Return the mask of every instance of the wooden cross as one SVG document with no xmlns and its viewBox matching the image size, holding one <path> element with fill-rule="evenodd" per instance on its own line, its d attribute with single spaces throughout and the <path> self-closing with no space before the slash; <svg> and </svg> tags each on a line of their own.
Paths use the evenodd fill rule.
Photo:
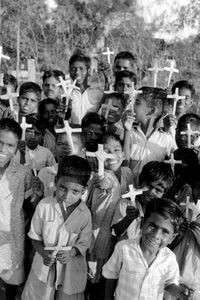
<svg viewBox="0 0 200 300">
<path fill-rule="evenodd" d="M 132 184 L 130 185 L 129 186 L 129 192 L 123 195 L 122 194 L 122 198 L 130 198 L 131 200 L 131 206 L 132 204 L 135 208 L 136 207 L 136 203 L 135 200 L 136 196 L 142 194 L 144 191 L 144 189 L 135 189 Z"/>
<path fill-rule="evenodd" d="M 171 60 L 171 66 L 169 67 L 164 67 L 164 70 L 169 72 L 168 84 L 167 87 L 171 86 L 170 85 L 171 79 L 173 73 L 179 73 L 179 70 L 175 68 L 175 61 L 173 60 Z"/>
<path fill-rule="evenodd" d="M 69 143 L 72 149 L 73 154 L 75 152 L 74 145 L 72 137 L 72 133 L 78 133 L 82 131 L 81 128 L 71 128 L 69 125 L 68 121 L 66 120 L 64 120 L 64 127 L 59 129 L 56 129 L 55 132 L 58 133 L 66 133 L 68 137 Z"/>
<path fill-rule="evenodd" d="M 102 104 L 101 106 L 101 110 L 100 110 L 102 113 L 102 109 L 105 108 L 106 108 L 106 112 L 104 118 L 105 116 L 106 121 L 107 120 L 110 110 L 117 111 L 118 109 L 118 108 L 113 106 L 112 104 L 112 100 L 111 98 L 108 102 L 108 104 Z"/>
<path fill-rule="evenodd" d="M 5 55 L 1 52 L 3 52 L 2 46 L 0 46 L 0 66 L 1 64 L 1 60 L 3 59 L 10 60 L 10 57 Z"/>
<path fill-rule="evenodd" d="M 153 67 L 154 68 L 148 68 L 149 71 L 153 72 L 154 76 L 154 87 L 158 86 L 157 85 L 157 80 L 158 72 L 163 71 L 164 71 L 164 68 L 162 68 L 158 67 L 158 63 L 156 59 L 155 61 L 155 63 Z"/>
<path fill-rule="evenodd" d="M 181 133 L 181 135 L 186 134 L 187 134 L 188 140 L 188 148 L 191 148 L 191 136 L 199 134 L 197 135 L 200 135 L 200 131 L 193 131 L 191 128 L 191 124 L 189 123 L 187 123 L 187 131 L 181 131 L 180 135 Z"/>
<path fill-rule="evenodd" d="M 16 98 L 20 95 L 17 93 L 12 93 L 11 88 L 12 87 L 7 87 L 7 93 L 5 95 L 1 95 L 0 98 L 2 99 L 9 100 L 9 103 L 11 111 L 14 111 L 14 107 L 13 102 L 15 97 Z"/>
<path fill-rule="evenodd" d="M 172 99 L 174 99 L 173 108 L 173 114 L 175 117 L 176 112 L 177 102 L 182 99 L 185 99 L 186 96 L 180 96 L 179 93 L 179 88 L 177 88 L 176 87 L 175 94 L 171 95 L 167 95 L 167 98 Z"/>
<path fill-rule="evenodd" d="M 112 50 L 111 52 L 108 46 L 107 48 L 107 52 L 103 52 L 103 55 L 107 55 L 108 63 L 111 64 L 111 58 L 110 60 L 111 55 L 114 55 L 114 53 Z"/>
<path fill-rule="evenodd" d="M 26 129 L 29 128 L 33 127 L 32 126 L 31 124 L 27 124 L 26 121 L 26 117 L 23 116 L 22 119 L 22 121 L 20 125 L 22 129 L 22 140 L 25 140 Z"/>
<path fill-rule="evenodd" d="M 80 88 L 76 86 L 76 84 L 77 80 L 75 79 L 71 85 L 71 81 L 70 77 L 65 80 L 61 77 L 63 76 L 59 76 L 59 78 L 60 82 L 55 85 L 60 86 L 62 86 L 64 93 L 60 96 L 68 98 L 67 99 L 67 103 L 66 104 L 68 107 L 68 101 L 71 93 L 73 89 L 80 89 Z"/>
<path fill-rule="evenodd" d="M 174 174 L 174 168 L 176 164 L 182 164 L 182 161 L 180 160 L 175 160 L 174 157 L 174 153 L 171 153 L 170 158 L 169 160 L 164 160 L 164 163 L 170 164 L 173 171 Z"/>
<path fill-rule="evenodd" d="M 102 144 L 98 144 L 98 150 L 95 152 L 88 152 L 87 150 L 86 155 L 86 156 L 93 157 L 97 157 L 98 163 L 98 172 L 99 176 L 104 176 L 104 163 L 106 159 L 115 159 L 114 155 L 106 153 L 103 149 L 103 145 Z"/>
</svg>

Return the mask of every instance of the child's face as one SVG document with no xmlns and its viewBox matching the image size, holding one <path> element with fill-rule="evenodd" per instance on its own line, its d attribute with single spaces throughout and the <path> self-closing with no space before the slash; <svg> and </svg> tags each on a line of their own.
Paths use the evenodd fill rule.
<svg viewBox="0 0 200 300">
<path fill-rule="evenodd" d="M 57 115 L 56 106 L 53 104 L 47 104 L 45 105 L 45 109 L 43 115 L 43 116 L 47 121 L 50 126 L 55 126 L 57 122 Z"/>
<path fill-rule="evenodd" d="M 185 114 L 188 109 L 189 109 L 192 104 L 193 103 L 191 90 L 186 88 L 183 88 L 179 90 L 179 95 L 181 96 L 185 96 L 185 99 L 181 99 L 177 102 L 176 111 L 176 116 L 178 119 L 183 115 Z M 171 102 L 170 100 L 171 106 L 172 108 L 173 106 L 174 101 L 173 98 Z"/>
<path fill-rule="evenodd" d="M 25 93 L 19 97 L 19 112 L 26 115 L 33 113 L 36 113 L 38 108 L 39 101 L 38 97 L 35 93 L 31 92 L 27 92 Z"/>
<path fill-rule="evenodd" d="M 107 98 L 105 102 L 105 104 L 108 104 L 111 99 L 112 101 L 112 106 L 116 108 L 118 110 L 114 110 L 112 109 L 110 110 L 108 115 L 107 122 L 113 124 L 119 121 L 120 120 L 124 109 L 122 103 L 123 102 L 119 99 L 117 99 L 113 97 L 111 98 Z M 104 117 L 106 113 L 106 108 L 102 108 L 101 112 Z"/>
<path fill-rule="evenodd" d="M 130 78 L 126 77 L 125 77 L 120 80 L 120 81 L 116 83 L 115 88 L 118 93 L 123 95 L 130 94 L 132 92 L 133 84 L 133 83 Z"/>
<path fill-rule="evenodd" d="M 50 98 L 54 100 L 58 100 L 59 97 L 61 93 L 61 89 L 60 86 L 57 86 L 58 82 L 59 84 L 59 80 L 58 80 L 54 77 L 48 77 L 50 78 L 46 78 L 43 84 L 43 88 L 44 94 L 47 98 Z"/>
<path fill-rule="evenodd" d="M 57 201 L 63 201 L 67 207 L 71 205 L 76 203 L 81 197 L 83 194 L 85 190 L 85 188 L 81 185 L 77 183 L 71 181 L 71 178 L 66 176 L 64 176 L 59 178 L 56 184 L 56 193 Z"/>
<path fill-rule="evenodd" d="M 156 254 L 159 250 L 165 247 L 169 244 L 170 244 L 174 237 L 174 227 L 170 219 L 168 217 L 167 219 L 161 215 L 157 213 L 152 213 L 144 222 L 142 226 L 141 246 L 152 254 Z"/>
<path fill-rule="evenodd" d="M 167 189 L 167 183 L 161 180 L 156 180 L 158 181 L 148 182 L 149 183 L 144 182 L 141 184 L 141 188 L 147 188 L 147 190 L 145 190 L 141 196 L 141 200 L 143 204 L 147 204 L 150 200 L 157 198 L 162 198 Z"/>
<path fill-rule="evenodd" d="M 26 133 L 25 137 L 26 143 L 28 147 L 28 148 L 33 149 L 34 149 L 39 145 L 37 144 L 42 144 L 43 138 L 43 133 L 34 126 L 31 127 L 33 128 L 28 128 L 26 129 Z"/>
<path fill-rule="evenodd" d="M 113 68 L 113 72 L 115 73 L 121 71 L 127 70 L 128 71 L 133 72 L 137 74 L 137 68 L 136 64 L 131 64 L 130 60 L 121 58 L 117 59 L 116 58 Z"/>
<path fill-rule="evenodd" d="M 82 132 L 82 137 L 83 143 L 87 151 L 97 151 L 98 144 L 101 143 L 102 138 L 103 134 L 103 130 L 100 124 L 91 124 L 87 126 L 89 127 L 84 128 Z"/>
<path fill-rule="evenodd" d="M 177 127 L 176 131 L 175 140 L 176 138 L 176 143 L 179 149 L 180 148 L 188 148 L 188 138 L 187 134 L 181 134 L 181 132 L 187 131 L 187 124 L 183 125 L 185 126 L 181 126 Z M 200 140 L 199 134 L 196 134 L 191 136 L 191 145 L 194 146 L 195 146 L 195 144 L 199 143 L 199 138 Z M 198 128 L 190 123 L 191 125 L 191 130 L 196 131 L 196 130 L 200 130 L 200 128 Z"/>
<path fill-rule="evenodd" d="M 151 108 L 147 106 L 147 102 L 140 96 L 138 96 L 135 101 L 134 104 L 134 109 L 136 120 L 137 122 L 141 122 L 141 123 L 145 121 L 147 119 L 148 115 L 150 115 Z"/>
<path fill-rule="evenodd" d="M 0 130 L 0 167 L 4 167 L 11 159 L 15 154 L 17 150 L 18 142 L 19 141 L 17 136 L 12 132 L 7 130 Z"/>
<path fill-rule="evenodd" d="M 114 157 L 114 159 L 107 159 L 105 162 L 105 168 L 114 172 L 118 170 L 122 163 L 124 159 L 124 152 L 123 152 L 121 144 L 117 141 L 111 138 L 106 141 L 108 142 L 104 144 L 104 151 L 109 154 L 112 154 Z"/>
<path fill-rule="evenodd" d="M 70 71 L 70 76 L 74 81 L 75 79 L 77 80 L 76 84 L 78 85 L 76 86 L 82 85 L 87 79 L 88 74 L 88 70 L 84 62 L 76 61 L 70 66 L 70 68 L 69 73 Z"/>
</svg>

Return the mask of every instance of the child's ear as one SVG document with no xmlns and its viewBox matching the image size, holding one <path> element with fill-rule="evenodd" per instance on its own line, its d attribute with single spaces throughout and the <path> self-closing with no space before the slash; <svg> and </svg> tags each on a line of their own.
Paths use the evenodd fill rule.
<svg viewBox="0 0 200 300">
<path fill-rule="evenodd" d="M 157 115 L 158 110 L 156 106 L 153 106 L 149 108 L 149 113 L 148 111 L 147 115 L 154 115 L 152 114 Z"/>
</svg>

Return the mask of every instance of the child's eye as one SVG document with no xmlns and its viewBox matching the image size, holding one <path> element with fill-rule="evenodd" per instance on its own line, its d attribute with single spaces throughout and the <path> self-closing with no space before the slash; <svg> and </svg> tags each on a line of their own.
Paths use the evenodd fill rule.
<svg viewBox="0 0 200 300">
<path fill-rule="evenodd" d="M 73 195 L 76 195 L 80 192 L 75 190 L 74 190 L 73 193 Z"/>
</svg>

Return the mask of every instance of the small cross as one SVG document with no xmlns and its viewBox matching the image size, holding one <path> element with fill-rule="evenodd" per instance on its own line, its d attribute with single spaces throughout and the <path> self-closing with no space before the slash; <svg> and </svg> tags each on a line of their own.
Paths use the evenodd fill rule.
<svg viewBox="0 0 200 300">
<path fill-rule="evenodd" d="M 170 158 L 169 160 L 164 160 L 164 163 L 170 164 L 173 171 L 174 174 L 174 168 L 176 164 L 182 164 L 182 161 L 180 160 L 175 160 L 174 157 L 174 153 L 171 153 Z"/>
<path fill-rule="evenodd" d="M 0 98 L 3 99 L 7 100 L 8 98 L 9 102 L 9 103 L 11 111 L 14 111 L 13 98 L 17 98 L 19 95 L 18 93 L 12 93 L 11 88 L 12 87 L 7 87 L 7 93 L 5 95 L 1 95 Z"/>
<path fill-rule="evenodd" d="M 169 67 L 164 67 L 164 70 L 169 72 L 168 84 L 167 87 L 171 86 L 170 85 L 171 79 L 173 73 L 179 73 L 179 70 L 175 68 L 175 61 L 173 60 L 171 60 L 171 66 Z"/>
<path fill-rule="evenodd" d="M 103 52 L 103 55 L 107 55 L 108 63 L 111 64 L 111 58 L 110 60 L 111 55 L 114 55 L 114 53 L 112 50 L 111 52 L 108 46 L 107 48 L 107 52 Z"/>
<path fill-rule="evenodd" d="M 59 78 L 60 82 L 55 85 L 60 86 L 62 86 L 64 93 L 60 96 L 68 98 L 66 99 L 69 99 L 70 96 L 73 89 L 81 89 L 77 86 L 76 85 L 76 80 L 77 82 L 76 78 L 71 85 L 71 80 L 69 76 L 65 76 L 68 78 L 65 80 L 61 77 L 63 76 L 59 76 Z M 66 105 L 68 106 L 68 102 Z"/>
<path fill-rule="evenodd" d="M 87 150 L 86 155 L 86 156 L 93 157 L 97 157 L 98 163 L 98 172 L 99 176 L 104 176 L 104 163 L 106 159 L 115 159 L 115 157 L 111 154 L 106 153 L 103 149 L 103 145 L 102 144 L 98 144 L 98 150 L 95 152 L 88 152 Z"/>
<path fill-rule="evenodd" d="M 69 143 L 72 149 L 72 153 L 74 153 L 75 152 L 74 145 L 72 137 L 72 133 L 78 133 L 82 131 L 81 128 L 71 128 L 69 125 L 68 121 L 66 120 L 64 120 L 64 127 L 59 129 L 56 129 L 55 132 L 58 133 L 66 133 L 68 137 Z"/>
<path fill-rule="evenodd" d="M 200 135 L 200 131 L 193 131 L 191 128 L 191 124 L 189 123 L 187 123 L 187 131 L 181 131 L 181 135 L 186 134 L 187 134 L 188 140 L 188 148 L 191 148 L 191 136 L 199 134 L 197 135 Z"/>
<path fill-rule="evenodd" d="M 107 120 L 110 110 L 117 111 L 118 109 L 118 108 L 113 106 L 112 104 L 112 100 L 111 98 L 108 102 L 108 104 L 103 104 L 102 103 L 100 112 L 102 112 L 102 109 L 105 108 L 106 108 L 106 112 L 104 118 L 105 116 L 106 121 Z"/>
<path fill-rule="evenodd" d="M 172 99 L 174 99 L 173 108 L 173 114 L 175 117 L 176 112 L 177 102 L 182 99 L 185 99 L 186 96 L 179 96 L 179 88 L 176 88 L 175 93 L 176 94 L 171 95 L 167 95 L 167 98 Z"/>
<path fill-rule="evenodd" d="M 0 73 L 0 86 L 4 86 L 4 84 L 3 80 L 4 74 L 2 73 Z"/>
<path fill-rule="evenodd" d="M 26 129 L 28 128 L 32 128 L 32 125 L 31 124 L 27 124 L 26 121 L 26 117 L 23 116 L 22 119 L 22 121 L 20 125 L 22 129 L 22 140 L 25 140 Z"/>
<path fill-rule="evenodd" d="M 2 52 L 3 50 L 1 45 L 0 48 L 0 66 L 1 64 L 1 60 L 3 59 L 10 60 L 10 57 L 3 54 Z"/>
<path fill-rule="evenodd" d="M 158 86 L 157 85 L 157 76 L 159 71 L 163 71 L 165 69 L 163 68 L 158 67 L 158 63 L 156 59 L 155 62 L 155 63 L 153 68 L 148 68 L 149 71 L 153 72 L 154 76 L 154 87 Z"/>
<path fill-rule="evenodd" d="M 132 204 L 135 208 L 136 207 L 136 203 L 135 200 L 136 196 L 142 194 L 144 191 L 144 189 L 135 189 L 132 184 L 130 185 L 129 186 L 129 192 L 123 195 L 122 194 L 122 198 L 130 198 L 131 200 L 131 206 Z"/>
<path fill-rule="evenodd" d="M 134 103 L 136 98 L 138 94 L 142 94 L 143 92 L 144 91 L 135 89 L 135 85 L 133 81 L 132 85 L 131 96 L 131 102 L 132 106 L 131 104 L 132 108 L 130 109 L 134 109 Z"/>
</svg>

